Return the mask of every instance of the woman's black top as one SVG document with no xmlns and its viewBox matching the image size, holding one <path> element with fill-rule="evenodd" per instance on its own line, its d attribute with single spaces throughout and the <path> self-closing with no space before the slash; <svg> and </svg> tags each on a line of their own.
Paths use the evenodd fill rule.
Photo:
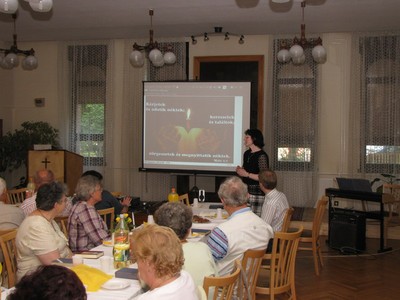
<svg viewBox="0 0 400 300">
<path fill-rule="evenodd" d="M 257 174 L 262 170 L 269 169 L 269 159 L 267 153 L 263 150 L 258 151 L 252 153 L 250 148 L 244 152 L 243 159 L 243 167 L 248 173 Z M 259 182 L 255 180 L 251 179 L 247 177 L 243 177 L 243 182 L 248 185 L 249 193 L 259 195 L 263 194 L 259 187 Z"/>
</svg>

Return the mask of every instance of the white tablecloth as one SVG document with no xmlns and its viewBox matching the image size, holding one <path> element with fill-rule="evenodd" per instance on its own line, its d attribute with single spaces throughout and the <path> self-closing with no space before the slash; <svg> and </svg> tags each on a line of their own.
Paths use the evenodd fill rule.
<svg viewBox="0 0 400 300">
<path fill-rule="evenodd" d="M 139 293 L 141 288 L 138 280 L 120 279 L 126 281 L 130 283 L 129 287 L 119 290 L 111 290 L 101 289 L 96 292 L 87 292 L 88 300 L 112 300 L 116 299 L 121 300 L 127 300 L 132 299 Z M 101 245 L 90 250 L 100 251 L 104 251 L 104 256 L 108 256 L 113 257 L 112 251 L 114 247 Z M 100 263 L 99 259 L 84 259 L 84 264 L 100 269 Z M 107 274 L 114 275 L 116 270 L 115 269 Z M 129 266 L 132 267 L 137 268 L 136 264 Z"/>
<path fill-rule="evenodd" d="M 227 220 L 228 214 L 223 208 L 222 210 L 222 214 L 223 218 L 221 219 L 216 219 L 217 209 L 210 209 L 209 207 L 213 205 L 221 205 L 221 203 L 210 203 L 202 202 L 204 203 L 199 203 L 198 207 L 192 207 L 193 213 L 195 215 L 197 215 L 205 218 L 211 221 L 208 223 L 193 223 L 192 225 L 192 229 L 205 229 L 210 230 L 214 229 L 217 225 Z"/>
</svg>

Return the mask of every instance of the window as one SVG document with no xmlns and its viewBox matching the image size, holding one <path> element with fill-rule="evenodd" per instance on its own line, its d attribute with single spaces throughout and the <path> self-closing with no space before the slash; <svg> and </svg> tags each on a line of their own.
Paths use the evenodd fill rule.
<svg viewBox="0 0 400 300">
<path fill-rule="evenodd" d="M 106 89 L 107 61 L 107 45 L 79 45 L 77 46 L 69 46 L 68 51 L 69 60 L 70 64 L 69 75 L 71 90 L 71 103 L 72 111 L 71 138 L 73 151 L 80 154 L 84 157 L 84 165 L 99 166 L 104 165 L 105 131 Z"/>
<path fill-rule="evenodd" d="M 274 64 L 274 76 L 273 123 L 273 162 L 275 170 L 286 171 L 296 171 L 313 170 L 316 150 L 317 107 L 316 90 L 316 65 L 311 56 L 311 49 L 305 49 L 307 59 L 303 65 L 283 64 L 276 61 Z M 277 46 L 281 41 L 275 40 L 275 54 L 279 50 Z"/>
<path fill-rule="evenodd" d="M 399 173 L 400 167 L 400 90 L 399 82 L 400 78 L 399 71 L 400 73 L 400 36 L 381 36 L 379 37 L 362 37 L 360 40 L 362 96 L 361 141 L 361 150 L 362 160 L 366 172 L 377 173 Z"/>
</svg>

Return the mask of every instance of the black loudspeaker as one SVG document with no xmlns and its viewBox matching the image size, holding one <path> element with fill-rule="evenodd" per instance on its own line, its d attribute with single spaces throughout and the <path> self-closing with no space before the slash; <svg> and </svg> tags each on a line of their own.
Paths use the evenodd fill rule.
<svg viewBox="0 0 400 300">
<path fill-rule="evenodd" d="M 331 248 L 340 250 L 343 252 L 355 252 L 364 251 L 366 248 L 366 222 L 365 215 L 361 213 L 353 212 L 339 211 L 337 212 L 332 212 L 332 214 L 329 225 L 329 245 Z"/>
</svg>

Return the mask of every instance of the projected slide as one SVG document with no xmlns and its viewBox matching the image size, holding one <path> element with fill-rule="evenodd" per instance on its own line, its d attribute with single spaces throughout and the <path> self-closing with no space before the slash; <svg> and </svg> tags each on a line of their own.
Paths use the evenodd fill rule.
<svg viewBox="0 0 400 300">
<path fill-rule="evenodd" d="M 243 132 L 249 127 L 250 103 L 250 83 L 233 82 L 144 82 L 143 120 L 143 169 L 164 169 L 171 170 L 233 172 L 236 166 L 241 164 L 243 150 Z"/>
</svg>

